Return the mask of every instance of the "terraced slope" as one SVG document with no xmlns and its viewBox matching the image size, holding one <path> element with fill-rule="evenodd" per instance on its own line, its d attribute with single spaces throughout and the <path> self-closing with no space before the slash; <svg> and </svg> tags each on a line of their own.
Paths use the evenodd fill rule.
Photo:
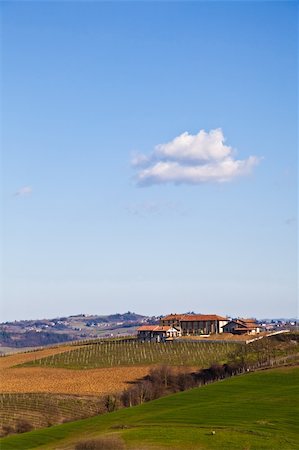
<svg viewBox="0 0 299 450">
<path fill-rule="evenodd" d="M 236 377 L 150 402 L 137 407 L 121 410 L 117 412 L 76 422 L 2 439 L 1 450 L 22 450 L 38 448 L 49 449 L 74 449 L 77 442 L 83 439 L 115 436 L 122 440 L 126 449 L 175 449 L 198 450 L 202 449 L 227 450 L 298 450 L 297 436 L 299 411 L 299 367 L 292 367 L 257 372 Z"/>
</svg>

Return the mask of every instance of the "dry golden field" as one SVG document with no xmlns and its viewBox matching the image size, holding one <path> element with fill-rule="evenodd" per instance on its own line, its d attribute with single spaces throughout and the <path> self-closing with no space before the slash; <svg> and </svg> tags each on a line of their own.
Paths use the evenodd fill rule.
<svg viewBox="0 0 299 450">
<path fill-rule="evenodd" d="M 2 410 L 0 420 L 0 435 L 5 435 L 7 427 L 14 432 L 17 428 L 18 421 L 25 421 L 35 429 L 53 424 L 61 423 L 65 420 L 76 420 L 105 412 L 103 397 L 108 394 L 119 392 L 128 387 L 129 383 L 145 376 L 150 371 L 148 366 L 131 367 L 103 368 L 87 370 L 77 370 L 41 367 L 15 367 L 20 364 L 44 357 L 74 349 L 74 346 L 66 346 L 12 355 L 0 358 L 0 393 Z"/>
<path fill-rule="evenodd" d="M 130 382 L 143 377 L 149 372 L 149 366 L 137 367 L 128 367 L 106 368 L 86 370 L 78 370 L 32 367 L 6 368 L 0 370 L 1 381 L 0 388 L 0 393 L 28 393 L 32 392 L 41 393 L 52 393 L 85 395 L 104 394 L 120 391 L 127 387 Z"/>
<path fill-rule="evenodd" d="M 65 346 L 55 348 L 47 349 L 21 354 L 12 355 L 0 358 L 0 393 L 48 393 L 71 394 L 84 395 L 105 394 L 123 390 L 131 382 L 146 375 L 149 370 L 149 366 L 104 368 L 87 370 L 78 370 L 38 367 L 12 367 L 19 364 L 73 349 L 75 347 L 69 346 Z"/>
</svg>

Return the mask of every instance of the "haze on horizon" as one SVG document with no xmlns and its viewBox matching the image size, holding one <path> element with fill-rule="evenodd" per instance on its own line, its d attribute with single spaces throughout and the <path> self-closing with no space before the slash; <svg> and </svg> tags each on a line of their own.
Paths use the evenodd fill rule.
<svg viewBox="0 0 299 450">
<path fill-rule="evenodd" d="M 101 315 L 130 310 L 140 314 L 151 315 L 190 311 L 236 316 L 273 317 L 297 317 L 297 4 L 292 2 L 3 2 L 2 7 L 2 93 L 3 252 L 1 321 L 62 316 L 81 313 Z"/>
</svg>

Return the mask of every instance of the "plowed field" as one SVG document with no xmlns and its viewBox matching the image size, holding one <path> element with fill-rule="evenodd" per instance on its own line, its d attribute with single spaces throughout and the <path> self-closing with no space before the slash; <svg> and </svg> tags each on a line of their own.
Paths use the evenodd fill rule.
<svg viewBox="0 0 299 450">
<path fill-rule="evenodd" d="M 76 370 L 47 368 L 29 367 L 7 368 L 0 371 L 1 380 L 0 387 L 0 392 L 13 393 L 27 393 L 31 392 L 42 393 L 59 393 L 83 395 L 94 394 L 105 394 L 123 390 L 131 382 L 146 375 L 149 370 L 148 366 L 125 368 L 121 367 L 115 368 L 106 368 L 86 370 Z"/>
<path fill-rule="evenodd" d="M 73 345 L 47 349 L 27 353 L 12 355 L 0 358 L 0 393 L 51 393 L 85 395 L 104 394 L 120 391 L 127 387 L 129 383 L 145 376 L 149 370 L 149 366 L 104 368 L 87 370 L 75 370 L 54 368 L 36 367 L 12 367 L 26 362 L 74 349 Z"/>
</svg>

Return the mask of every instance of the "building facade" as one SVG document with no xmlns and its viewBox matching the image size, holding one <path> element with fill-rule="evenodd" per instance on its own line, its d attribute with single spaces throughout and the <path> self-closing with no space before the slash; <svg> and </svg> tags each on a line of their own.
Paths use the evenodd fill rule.
<svg viewBox="0 0 299 450">
<path fill-rule="evenodd" d="M 224 333 L 241 334 L 255 334 L 260 332 L 260 328 L 259 326 L 254 319 L 233 319 L 223 326 L 222 328 Z"/>
<path fill-rule="evenodd" d="M 181 336 L 181 331 L 171 326 L 151 325 L 145 325 L 137 328 L 137 337 L 139 341 L 144 342 L 164 342 Z"/>
<path fill-rule="evenodd" d="M 188 314 L 171 314 L 160 319 L 160 324 L 163 326 L 171 326 L 176 328 L 181 331 L 182 336 L 205 335 L 216 333 L 223 333 L 223 327 L 228 321 L 226 318 L 218 315 Z"/>
<path fill-rule="evenodd" d="M 181 318 L 180 323 L 181 331 L 183 336 L 187 336 L 206 335 L 222 333 L 223 331 L 223 326 L 229 321 L 224 317 L 216 315 L 186 315 Z"/>
<path fill-rule="evenodd" d="M 179 329 L 181 328 L 180 324 L 180 320 L 185 316 L 181 314 L 170 314 L 160 319 L 160 325 L 165 326 L 170 326 L 175 327 Z"/>
</svg>

